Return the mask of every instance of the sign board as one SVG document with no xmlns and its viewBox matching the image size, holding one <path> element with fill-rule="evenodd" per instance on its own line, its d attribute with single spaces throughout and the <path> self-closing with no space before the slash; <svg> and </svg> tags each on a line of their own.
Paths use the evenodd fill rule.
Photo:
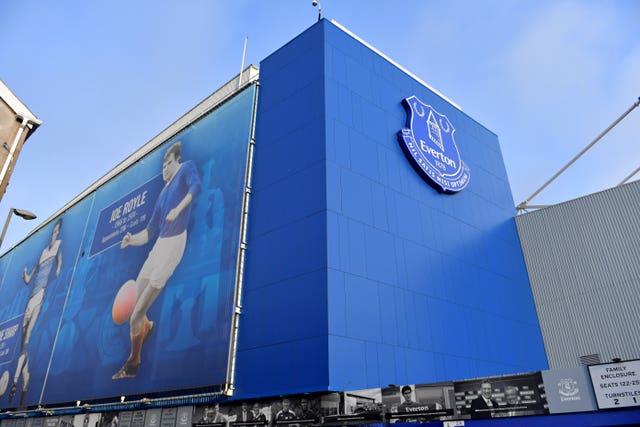
<svg viewBox="0 0 640 427">
<path fill-rule="evenodd" d="M 621 408 L 628 407 L 640 406 L 640 360 L 634 360 L 616 363 L 612 363 L 588 366 L 594 391 L 599 409 Z"/>
<path fill-rule="evenodd" d="M 548 404 L 550 413 L 567 413 L 593 411 L 597 408 L 586 366 L 576 368 L 570 368 L 542 371 L 542 375 L 546 393 L 546 397 Z"/>
</svg>

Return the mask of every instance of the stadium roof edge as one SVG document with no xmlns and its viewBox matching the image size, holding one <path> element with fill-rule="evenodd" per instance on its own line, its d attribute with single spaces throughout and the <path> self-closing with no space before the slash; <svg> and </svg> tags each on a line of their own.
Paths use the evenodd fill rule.
<svg viewBox="0 0 640 427">
<path fill-rule="evenodd" d="M 96 190 L 140 159 L 193 123 L 209 112 L 221 105 L 258 79 L 259 75 L 259 68 L 251 64 L 238 74 L 170 125 L 96 181 L 31 231 L 26 236 L 11 247 L 4 250 L 3 254 L 10 251 L 61 214 Z"/>
<path fill-rule="evenodd" d="M 460 111 L 463 111 L 461 107 L 449 98 L 436 89 L 389 57 L 381 51 L 336 21 L 332 19 L 329 21 L 338 28 L 374 52 L 424 86 L 445 100 Z"/>
</svg>

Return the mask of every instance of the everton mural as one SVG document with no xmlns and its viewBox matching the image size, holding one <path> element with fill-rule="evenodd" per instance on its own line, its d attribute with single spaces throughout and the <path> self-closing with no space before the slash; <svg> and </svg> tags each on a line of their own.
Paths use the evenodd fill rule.
<svg viewBox="0 0 640 427">
<path fill-rule="evenodd" d="M 0 409 L 138 394 L 151 394 L 168 390 L 221 389 L 230 382 L 229 364 L 246 171 L 256 93 L 253 85 L 182 130 L 65 211 L 0 259 Z"/>
</svg>

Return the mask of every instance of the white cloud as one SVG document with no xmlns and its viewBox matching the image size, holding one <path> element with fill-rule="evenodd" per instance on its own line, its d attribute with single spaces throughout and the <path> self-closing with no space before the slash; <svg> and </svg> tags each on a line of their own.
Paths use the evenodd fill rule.
<svg viewBox="0 0 640 427">
<path fill-rule="evenodd" d="M 571 93 L 581 98 L 581 93 L 596 85 L 603 77 L 608 49 L 617 39 L 612 11 L 605 4 L 564 2 L 553 4 L 548 10 L 543 11 L 530 22 L 528 26 L 514 42 L 507 59 L 507 69 L 514 88 L 528 101 L 538 104 L 547 102 L 550 95 Z"/>
<path fill-rule="evenodd" d="M 521 195 L 532 191 L 565 164 L 628 108 L 640 93 L 640 40 L 637 29 L 629 24 L 632 20 L 621 2 L 562 2 L 543 7 L 525 23 L 521 32 L 514 39 L 510 50 L 506 53 L 505 80 L 511 92 L 508 96 L 511 100 L 514 112 L 511 118 L 517 123 L 516 132 L 506 136 L 505 153 L 508 168 L 516 172 L 510 174 L 516 199 Z M 636 167 L 640 159 L 637 136 L 640 132 L 639 109 L 637 109 L 537 198 L 534 203 L 556 202 L 613 186 Z"/>
</svg>

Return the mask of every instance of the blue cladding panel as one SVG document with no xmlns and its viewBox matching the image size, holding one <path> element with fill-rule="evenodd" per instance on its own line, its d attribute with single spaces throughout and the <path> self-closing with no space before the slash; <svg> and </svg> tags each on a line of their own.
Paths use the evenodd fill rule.
<svg viewBox="0 0 640 427">
<path fill-rule="evenodd" d="M 236 384 L 239 398 L 307 391 L 357 389 L 391 384 L 431 382 L 542 369 L 547 365 L 528 280 L 513 218 L 514 208 L 497 137 L 453 106 L 330 23 L 323 20 L 261 62 L 255 154 L 242 320 L 240 330 Z M 413 170 L 397 142 L 397 132 L 406 125 L 406 113 L 400 101 L 413 94 L 449 118 L 456 128 L 455 138 L 462 157 L 472 172 L 468 188 L 455 195 L 440 195 Z"/>
<path fill-rule="evenodd" d="M 364 223 L 371 224 L 373 219 L 372 204 L 372 196 L 371 181 L 365 177 L 347 170 L 342 170 L 341 176 L 342 202 L 342 211 L 345 216 Z M 355 193 L 359 197 L 352 197 Z"/>
<path fill-rule="evenodd" d="M 328 269 L 328 299 L 332 300 L 332 305 L 328 307 L 328 313 L 329 329 L 340 335 L 347 335 L 347 316 L 348 308 L 346 305 L 346 298 L 344 273 L 332 269 Z"/>
<path fill-rule="evenodd" d="M 262 347 L 246 348 L 238 352 L 237 397 L 242 398 L 269 396 L 276 394 L 280 391 L 284 393 L 301 393 L 319 389 L 318 384 L 326 384 L 327 337 L 310 337 L 302 340 L 281 342 Z M 263 319 L 268 323 L 269 319 Z M 244 324 L 243 329 L 247 328 Z"/>
<path fill-rule="evenodd" d="M 350 390 L 357 389 L 360 384 L 367 384 L 367 370 L 363 368 L 367 367 L 367 353 L 366 342 L 361 340 L 336 336 L 329 337 L 329 353 L 336 354 L 348 355 L 348 357 L 341 358 L 339 363 L 332 367 L 332 373 L 338 381 L 342 380 L 342 383 L 335 383 L 334 387 L 338 390 Z"/>
<path fill-rule="evenodd" d="M 358 301 L 358 304 L 348 304 L 346 323 L 347 336 L 366 341 L 374 341 L 379 335 L 381 328 L 382 315 L 381 306 L 382 302 L 379 300 L 376 283 L 360 276 L 348 275 L 345 278 L 345 293 L 346 301 Z"/>
<path fill-rule="evenodd" d="M 395 264 L 388 261 L 396 259 L 395 242 L 394 238 L 390 233 L 379 230 L 373 227 L 367 227 L 366 231 L 364 252 L 366 256 L 367 276 L 374 280 L 384 283 L 397 283 L 397 268 Z M 381 309 L 385 308 L 382 305 Z"/>
<path fill-rule="evenodd" d="M 245 328 L 243 337 L 246 341 L 250 341 L 255 347 L 267 346 L 276 342 L 285 342 L 301 340 L 309 337 L 309 333 L 320 334 L 326 329 L 326 323 L 321 316 L 309 316 L 300 322 L 300 313 L 290 307 L 292 300 L 291 293 L 296 295 L 295 301 L 299 306 L 308 307 L 318 306 L 318 310 L 326 313 L 326 284 L 327 278 L 324 270 L 316 270 L 316 271 L 253 290 L 245 295 L 245 306 L 251 308 L 252 315 L 265 320 L 262 324 L 258 324 L 253 329 Z"/>
<path fill-rule="evenodd" d="M 328 257 L 331 267 L 342 273 L 328 276 L 344 281 L 345 293 L 340 294 L 340 310 L 346 310 L 346 324 L 329 322 L 330 387 L 337 389 L 348 383 L 354 388 L 378 385 L 439 381 L 540 369 L 547 367 L 543 345 L 513 217 L 514 205 L 496 136 L 437 95 L 333 25 L 325 23 L 325 85 L 326 89 L 327 169 L 332 176 L 327 182 L 328 216 Z M 412 169 L 397 141 L 397 132 L 406 125 L 406 115 L 401 100 L 413 94 L 448 118 L 455 125 L 455 138 L 462 157 L 471 170 L 471 181 L 466 189 L 455 195 L 444 195 L 434 190 Z M 350 339 L 365 343 L 366 358 L 355 344 L 352 352 L 342 352 L 344 345 L 335 344 Z M 329 294 L 329 308 L 334 305 L 334 294 Z M 377 385 L 370 374 L 377 371 Z M 358 371 L 352 368 L 365 363 Z"/>
<path fill-rule="evenodd" d="M 323 27 L 316 25 L 264 60 L 261 64 L 252 189 L 248 230 L 248 241 L 243 300 L 244 313 L 241 319 L 236 367 L 236 396 L 241 398 L 327 389 L 328 378 L 327 327 L 326 186 L 324 134 Z"/>
</svg>

